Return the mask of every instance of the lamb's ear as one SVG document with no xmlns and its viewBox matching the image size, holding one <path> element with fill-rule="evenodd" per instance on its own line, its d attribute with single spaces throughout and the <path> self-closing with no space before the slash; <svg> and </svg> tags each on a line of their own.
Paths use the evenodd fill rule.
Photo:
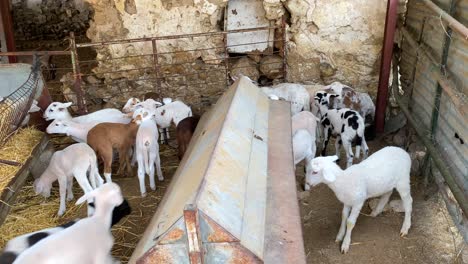
<svg viewBox="0 0 468 264">
<path fill-rule="evenodd" d="M 68 103 L 64 103 L 63 102 L 62 107 L 67 108 L 71 106 L 72 104 L 72 102 L 66 102 Z"/>
<path fill-rule="evenodd" d="M 334 156 L 328 156 L 327 159 L 333 162 L 334 162 L 339 159 L 337 155 L 332 155 Z"/>
<path fill-rule="evenodd" d="M 336 180 L 336 176 L 333 173 L 326 169 L 322 169 L 323 176 L 326 181 L 329 182 L 334 182 Z"/>
<path fill-rule="evenodd" d="M 76 201 L 75 205 L 77 205 L 81 204 L 91 198 L 94 198 L 96 193 L 96 189 L 92 191 L 91 191 L 87 193 L 86 193 Z"/>
<path fill-rule="evenodd" d="M 337 94 L 330 94 L 330 97 L 338 97 L 341 95 Z"/>
</svg>

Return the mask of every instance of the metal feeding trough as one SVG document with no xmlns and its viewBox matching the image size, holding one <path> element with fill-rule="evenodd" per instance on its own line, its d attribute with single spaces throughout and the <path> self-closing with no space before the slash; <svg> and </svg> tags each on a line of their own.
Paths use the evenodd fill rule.
<svg viewBox="0 0 468 264">
<path fill-rule="evenodd" d="M 43 91 L 44 83 L 40 71 L 40 64 L 37 58 L 36 58 L 33 65 L 20 63 L 12 64 L 0 64 L 0 145 L 4 142 L 11 133 L 18 129 L 23 121 L 27 116 L 28 110 L 29 110 L 34 99 L 38 99 Z"/>
<path fill-rule="evenodd" d="M 270 101 L 247 77 L 242 77 L 227 90 L 212 109 L 202 117 L 193 137 L 188 150 L 173 178 L 171 184 L 131 258 L 129 263 L 297 263 L 305 263 L 305 258 L 296 189 L 291 139 L 291 120 L 289 103 L 282 101 Z"/>
</svg>

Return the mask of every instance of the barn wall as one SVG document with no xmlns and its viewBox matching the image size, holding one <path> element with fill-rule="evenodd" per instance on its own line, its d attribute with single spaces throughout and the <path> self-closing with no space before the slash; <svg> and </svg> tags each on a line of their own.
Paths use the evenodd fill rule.
<svg viewBox="0 0 468 264">
<path fill-rule="evenodd" d="M 426 49 L 436 63 L 432 63 L 427 59 L 418 55 L 416 50 L 410 45 L 407 39 L 403 38 L 401 45 L 402 50 L 400 68 L 402 88 L 409 101 L 409 107 L 423 129 L 427 130 L 427 136 L 430 137 L 433 124 L 433 113 L 437 91 L 437 81 L 434 75 L 434 71 L 440 71 L 439 67 L 443 57 L 443 52 L 446 41 L 446 32 L 438 15 L 426 7 L 422 2 L 415 0 L 409 0 L 405 29 L 409 31 L 412 38 L 420 43 L 420 50 Z M 447 166 L 453 174 L 457 176 L 460 187 L 468 192 L 468 129 L 466 125 L 466 120 L 460 113 L 460 109 L 454 105 L 452 98 L 442 89 L 439 110 L 438 121 L 435 125 L 434 136 L 436 146 L 447 163 Z M 446 72 L 455 95 L 463 102 L 466 102 L 466 95 L 468 91 L 466 83 L 468 74 L 466 66 L 468 61 L 468 43 L 458 32 L 453 32 L 448 50 Z M 466 25 L 468 14 L 468 3 L 464 1 L 456 1 L 455 10 L 453 17 Z M 437 5 L 449 13 L 450 0 L 433 0 Z"/>
<path fill-rule="evenodd" d="M 315 1 L 311 0 L 259 0 L 263 6 L 261 14 L 271 21 L 271 25 L 280 25 L 282 15 L 286 13 L 288 48 L 288 82 L 305 82 L 326 84 L 339 80 L 360 90 L 369 92 L 374 97 L 376 93 L 387 1 L 345 0 Z M 174 1 L 158 0 L 86 0 L 95 12 L 86 35 L 94 42 L 123 39 L 216 31 L 222 31 L 224 27 L 224 10 L 228 0 L 178 0 Z M 98 78 L 115 79 L 136 77 L 118 71 L 132 66 L 151 67 L 151 58 L 137 60 L 123 60 L 109 64 L 101 62 L 95 69 Z M 158 52 L 169 52 L 184 49 L 200 49 L 224 45 L 222 38 L 199 38 L 158 43 Z M 193 61 L 195 70 L 207 64 L 223 63 L 216 59 L 225 57 L 223 51 L 205 50 L 175 57 L 162 56 L 161 62 Z M 167 96 L 182 95 L 182 99 L 190 101 L 199 100 L 202 95 L 217 97 L 226 88 L 219 84 L 215 87 L 211 86 L 177 89 L 170 85 L 166 86 Z M 114 45 L 110 48 L 101 47 L 97 49 L 98 59 L 104 58 L 128 56 L 143 51 L 151 53 L 151 44 L 132 43 L 124 45 Z M 115 105 L 122 105 L 125 100 L 124 96 L 112 96 L 110 89 L 106 91 L 92 91 L 97 97 L 101 96 Z M 259 65 L 263 58 L 253 55 L 241 61 L 229 60 L 234 65 Z M 224 80 L 225 76 L 222 74 L 205 77 L 215 80 Z M 258 68 L 247 74 L 251 76 L 261 76 Z M 271 61 L 281 61 L 281 57 L 277 55 L 266 58 Z M 142 85 L 138 85 L 139 93 L 147 89 Z M 276 32 L 275 38 L 281 37 L 282 32 Z M 281 49 L 281 43 L 277 43 L 274 48 Z M 117 73 L 103 75 L 109 70 Z M 180 68 L 172 71 L 188 71 Z"/>
<path fill-rule="evenodd" d="M 13 10 L 13 16 L 15 35 L 16 40 L 23 40 L 27 41 L 32 40 L 60 40 L 69 35 L 69 31 L 74 31 L 76 35 L 84 35 L 89 26 L 89 20 L 92 14 L 90 7 L 82 0 L 12 0 Z"/>
</svg>

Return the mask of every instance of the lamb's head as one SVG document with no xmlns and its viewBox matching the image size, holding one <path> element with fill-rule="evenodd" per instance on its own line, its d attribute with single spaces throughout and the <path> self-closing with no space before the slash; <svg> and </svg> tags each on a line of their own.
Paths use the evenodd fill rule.
<svg viewBox="0 0 468 264">
<path fill-rule="evenodd" d="M 122 112 L 125 113 L 130 113 L 130 112 L 134 111 L 136 105 L 140 103 L 141 101 L 137 98 L 130 98 L 127 102 L 122 109 Z"/>
<path fill-rule="evenodd" d="M 321 183 L 326 183 L 326 184 L 334 182 L 336 179 L 335 170 L 338 165 L 334 162 L 339 158 L 335 155 L 333 156 L 321 157 L 317 157 L 308 162 L 306 168 L 305 186 L 305 190 L 309 190 L 311 186 L 312 187 L 317 185 Z"/>
<path fill-rule="evenodd" d="M 144 121 L 148 120 L 149 119 L 153 119 L 155 114 L 155 112 L 154 110 L 152 111 L 145 108 L 139 108 L 135 110 L 133 114 L 133 120 L 139 125 Z"/>
<path fill-rule="evenodd" d="M 33 185 L 36 195 L 40 193 L 43 197 L 47 198 L 50 196 L 51 186 L 52 188 L 52 183 L 48 182 L 49 181 L 44 180 L 45 178 L 41 176 L 41 177 L 35 180 L 33 184 Z"/>
<path fill-rule="evenodd" d="M 47 121 L 57 119 L 66 119 L 70 117 L 70 115 L 67 109 L 67 108 L 71 106 L 72 104 L 71 102 L 63 103 L 57 102 L 53 102 L 48 106 L 43 115 L 43 118 Z"/>
<path fill-rule="evenodd" d="M 322 115 L 328 110 L 330 105 L 330 100 L 331 102 L 332 98 L 338 97 L 339 95 L 331 93 L 329 93 L 325 91 L 317 91 L 315 94 L 314 100 L 316 104 L 320 110 L 321 113 L 320 114 Z"/>
<path fill-rule="evenodd" d="M 69 125 L 67 121 L 58 119 L 56 119 L 47 127 L 46 132 L 49 134 L 54 134 L 67 133 L 67 132 Z"/>
<path fill-rule="evenodd" d="M 111 206 L 113 208 L 123 203 L 124 199 L 122 195 L 120 187 L 114 182 L 110 182 L 104 184 L 98 188 L 86 193 L 81 197 L 77 200 L 76 205 L 80 204 L 88 200 L 95 200 L 96 206 L 96 210 L 102 207 L 103 208 Z"/>
<path fill-rule="evenodd" d="M 135 105 L 134 109 L 135 111 L 139 109 L 145 109 L 151 111 L 152 111 L 157 108 L 163 105 L 161 102 L 156 101 L 153 99 L 146 99 L 146 100 Z"/>
</svg>

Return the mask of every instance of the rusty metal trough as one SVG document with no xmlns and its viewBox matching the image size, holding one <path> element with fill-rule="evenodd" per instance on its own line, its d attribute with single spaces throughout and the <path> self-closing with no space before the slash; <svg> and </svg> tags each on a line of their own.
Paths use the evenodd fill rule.
<svg viewBox="0 0 468 264">
<path fill-rule="evenodd" d="M 247 77 L 242 77 L 227 90 L 212 109 L 203 116 L 192 139 L 188 150 L 174 176 L 165 196 L 128 263 L 305 263 L 305 258 L 296 189 L 291 139 L 291 120 L 289 103 L 282 101 L 270 101 Z"/>
</svg>

